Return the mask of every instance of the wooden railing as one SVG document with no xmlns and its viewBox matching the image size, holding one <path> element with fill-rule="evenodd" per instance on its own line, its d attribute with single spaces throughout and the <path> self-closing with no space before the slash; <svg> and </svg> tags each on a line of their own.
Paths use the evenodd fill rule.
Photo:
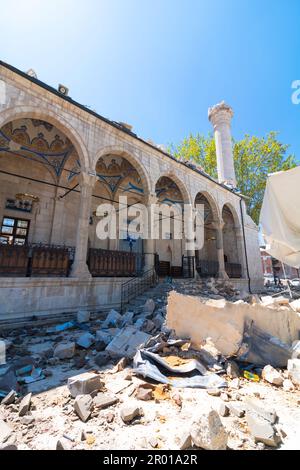
<svg viewBox="0 0 300 470">
<path fill-rule="evenodd" d="M 120 251 L 114 251 L 99 249 L 89 249 L 88 256 L 88 264 L 91 275 L 95 277 L 110 276 L 108 277 L 117 276 L 139 276 L 142 271 L 144 263 L 144 258 L 142 254 Z"/>
<path fill-rule="evenodd" d="M 227 274 L 229 278 L 241 278 L 242 276 L 242 269 L 241 264 L 235 263 L 230 263 L 226 262 L 225 265 L 225 269 Z"/>
<path fill-rule="evenodd" d="M 201 259 L 196 259 L 196 269 L 200 277 L 214 277 L 218 274 L 219 268 L 219 263 L 216 261 L 207 260 Z"/>
<path fill-rule="evenodd" d="M 0 276 L 16 276 L 20 277 L 41 276 L 68 276 L 71 264 L 74 257 L 75 248 L 71 247 L 57 245 L 39 244 L 28 244 L 23 246 L 9 245 L 0 245 Z"/>
</svg>

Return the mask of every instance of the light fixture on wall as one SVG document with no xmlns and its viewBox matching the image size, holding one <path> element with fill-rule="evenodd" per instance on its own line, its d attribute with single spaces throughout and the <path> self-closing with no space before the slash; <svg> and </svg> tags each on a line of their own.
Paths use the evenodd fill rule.
<svg viewBox="0 0 300 470">
<path fill-rule="evenodd" d="M 39 197 L 32 194 L 24 193 L 17 193 L 15 196 L 15 198 L 23 202 L 28 202 L 32 204 L 32 203 L 39 202 Z"/>
</svg>

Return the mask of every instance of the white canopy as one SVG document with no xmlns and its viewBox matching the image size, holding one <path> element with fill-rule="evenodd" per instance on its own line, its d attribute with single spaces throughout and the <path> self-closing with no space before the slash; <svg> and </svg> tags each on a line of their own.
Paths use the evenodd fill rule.
<svg viewBox="0 0 300 470">
<path fill-rule="evenodd" d="M 268 176 L 260 217 L 260 222 L 262 229 L 263 236 L 266 242 L 266 251 L 273 257 L 290 266 L 300 268 L 300 166 L 290 170 L 278 172 Z"/>
</svg>

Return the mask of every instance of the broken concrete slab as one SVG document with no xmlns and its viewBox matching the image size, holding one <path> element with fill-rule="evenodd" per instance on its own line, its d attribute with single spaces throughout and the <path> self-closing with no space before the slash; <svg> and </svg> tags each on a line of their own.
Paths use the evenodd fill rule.
<svg viewBox="0 0 300 470">
<path fill-rule="evenodd" d="M 145 316 L 150 316 L 152 315 L 154 311 L 156 306 L 154 300 L 150 298 L 149 300 L 148 298 L 143 307 L 143 312 L 147 315 Z"/>
<path fill-rule="evenodd" d="M 100 375 L 92 372 L 88 372 L 81 374 L 68 378 L 67 385 L 71 395 L 74 399 L 78 395 L 90 394 L 91 392 L 99 390 L 103 388 L 103 383 L 101 379 Z"/>
<path fill-rule="evenodd" d="M 277 435 L 275 430 L 271 423 L 255 413 L 247 412 L 246 415 L 246 420 L 251 434 L 254 438 L 255 442 L 261 442 L 268 446 L 273 447 L 277 447 L 281 441 L 280 437 Z"/>
<path fill-rule="evenodd" d="M 120 325 L 121 325 L 123 318 L 116 310 L 112 309 L 111 309 L 107 316 L 105 320 L 102 324 L 102 328 L 117 327 Z"/>
<path fill-rule="evenodd" d="M 0 444 L 5 443 L 7 440 L 11 435 L 13 431 L 11 427 L 3 420 L 0 417 Z"/>
<path fill-rule="evenodd" d="M 179 338 L 190 337 L 193 345 L 201 345 L 206 338 L 210 337 L 219 351 L 226 356 L 234 356 L 238 351 L 243 339 L 244 327 L 246 319 L 254 323 L 258 328 L 285 343 L 289 344 L 298 339 L 298 333 L 300 329 L 300 315 L 289 309 L 283 310 L 279 308 L 270 309 L 258 304 L 253 305 L 246 303 L 235 304 L 224 300 L 210 300 L 205 302 L 199 297 L 180 294 L 174 291 L 171 291 L 168 298 L 167 317 L 167 327 L 174 330 Z"/>
<path fill-rule="evenodd" d="M 260 401 L 256 398 L 249 397 L 245 397 L 244 402 L 245 406 L 247 409 L 247 411 L 254 413 L 273 424 L 276 422 L 277 416 L 276 411 L 273 409 L 267 409 L 262 401 Z"/>
<path fill-rule="evenodd" d="M 245 410 L 243 406 L 239 403 L 234 403 L 232 402 L 228 404 L 229 410 L 231 414 L 239 418 L 243 417 L 245 414 Z"/>
<path fill-rule="evenodd" d="M 133 404 L 131 405 L 123 405 L 120 411 L 120 415 L 123 422 L 127 424 L 131 422 L 135 418 L 143 416 L 143 409 Z"/>
<path fill-rule="evenodd" d="M 268 365 L 264 367 L 262 371 L 262 378 L 268 382 L 274 385 L 280 386 L 283 384 L 283 380 L 284 380 L 280 373 L 273 367 L 270 365 Z"/>
<path fill-rule="evenodd" d="M 148 401 L 153 399 L 153 387 L 146 387 L 142 385 L 140 385 L 137 389 L 136 394 L 136 398 L 143 401 Z"/>
<path fill-rule="evenodd" d="M 19 405 L 19 416 L 21 417 L 27 414 L 30 408 L 31 404 L 32 393 L 28 393 L 28 394 L 24 396 Z"/>
<path fill-rule="evenodd" d="M 75 342 L 62 342 L 57 345 L 54 350 L 53 355 L 55 357 L 62 360 L 65 359 L 69 359 L 73 357 L 75 353 Z"/>
<path fill-rule="evenodd" d="M 86 349 L 90 348 L 93 343 L 94 345 L 95 339 L 95 338 L 91 333 L 87 332 L 86 332 L 79 337 L 76 342 L 77 345 L 85 349 Z"/>
<path fill-rule="evenodd" d="M 13 390 L 12 390 L 2 399 L 1 404 L 4 405 L 9 405 L 14 403 L 16 396 L 16 392 Z"/>
<path fill-rule="evenodd" d="M 192 424 L 190 432 L 193 443 L 198 447 L 207 450 L 226 450 L 227 446 L 228 436 L 226 431 L 216 410 L 208 410 L 207 412 L 200 415 L 195 418 Z"/>
<path fill-rule="evenodd" d="M 103 329 L 96 331 L 96 342 L 99 341 L 103 341 L 105 344 L 105 346 L 109 344 L 113 338 L 120 330 L 121 329 L 114 329 L 113 328 L 114 332 L 112 332 L 112 329 L 106 330 L 101 330 Z"/>
<path fill-rule="evenodd" d="M 93 407 L 93 400 L 91 396 L 89 395 L 77 395 L 74 402 L 74 409 L 76 413 L 83 422 L 86 422 L 89 417 L 91 414 Z"/>
<path fill-rule="evenodd" d="M 108 345 L 105 350 L 113 357 L 125 357 L 132 358 L 135 354 L 138 348 L 143 344 L 149 340 L 150 336 L 149 334 L 140 331 L 133 326 L 128 326 L 123 328 Z"/>
<path fill-rule="evenodd" d="M 115 396 L 110 394 L 104 393 L 98 393 L 93 399 L 93 403 L 94 407 L 101 410 L 113 405 L 119 401 L 119 399 Z"/>
</svg>

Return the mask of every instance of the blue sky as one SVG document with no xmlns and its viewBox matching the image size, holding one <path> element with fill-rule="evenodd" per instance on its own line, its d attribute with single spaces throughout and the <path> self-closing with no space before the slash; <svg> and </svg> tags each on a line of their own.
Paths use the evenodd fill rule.
<svg viewBox="0 0 300 470">
<path fill-rule="evenodd" d="M 271 130 L 280 131 L 280 140 L 291 145 L 290 151 L 300 160 L 300 106 L 291 103 L 291 82 L 300 78 L 300 2 L 296 0 L 281 1 L 233 0 L 41 0 L 1 0 L 0 58 L 25 71 L 32 67 L 36 70 L 39 79 L 53 86 L 62 83 L 69 87 L 71 97 L 110 119 L 129 122 L 141 137 L 165 144 L 179 141 L 191 132 L 207 133 L 211 128 L 207 118 L 207 108 L 223 99 L 234 107 L 233 134 L 238 139 L 245 133 L 263 135 Z"/>
</svg>

